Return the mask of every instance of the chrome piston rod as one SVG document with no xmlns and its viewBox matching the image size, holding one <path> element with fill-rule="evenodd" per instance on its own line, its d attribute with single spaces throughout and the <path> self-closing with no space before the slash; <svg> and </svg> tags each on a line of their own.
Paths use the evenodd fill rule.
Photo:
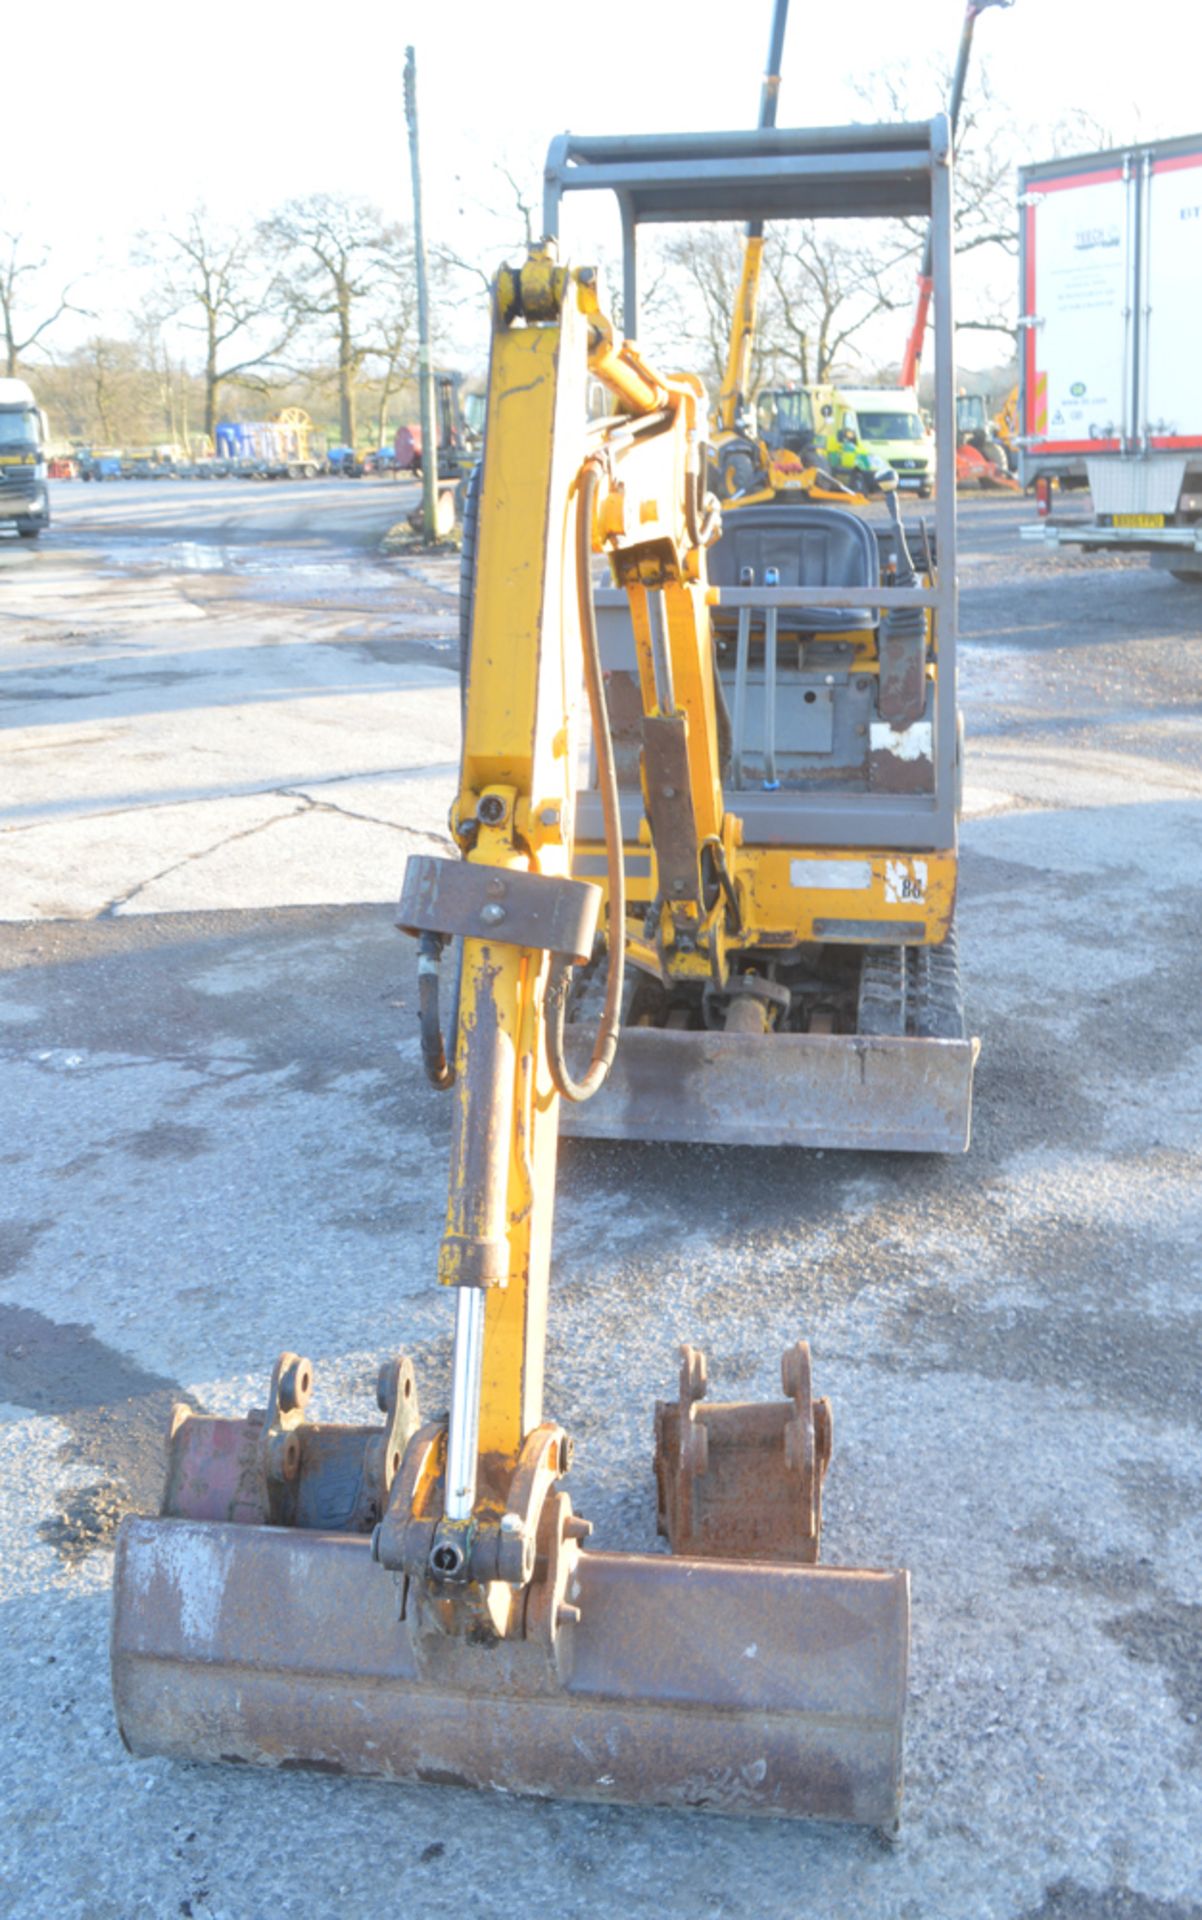
<svg viewBox="0 0 1202 1920">
<path fill-rule="evenodd" d="M 470 1518 L 475 1505 L 483 1339 L 487 1290 L 466 1285 L 457 1287 L 450 1410 L 448 1425 L 445 1511 L 447 1520 L 460 1523 Z"/>
<path fill-rule="evenodd" d="M 764 661 L 764 704 L 763 725 L 764 787 L 770 791 L 779 788 L 776 761 L 776 716 L 779 608 L 773 606 L 766 609 L 765 620 Z M 765 570 L 765 585 L 775 588 L 779 585 L 779 570 L 771 567 Z"/>
<path fill-rule="evenodd" d="M 733 723 L 733 785 L 737 791 L 742 788 L 746 730 L 747 692 L 751 625 L 751 608 L 741 606 L 738 611 L 738 621 Z M 746 587 L 754 585 L 754 569 L 746 565 L 740 572 L 740 585 Z"/>
</svg>

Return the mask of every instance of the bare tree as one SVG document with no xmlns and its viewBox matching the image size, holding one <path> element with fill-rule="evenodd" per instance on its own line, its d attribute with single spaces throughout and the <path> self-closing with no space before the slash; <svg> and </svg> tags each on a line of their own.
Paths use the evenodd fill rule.
<svg viewBox="0 0 1202 1920">
<path fill-rule="evenodd" d="M 384 446 L 387 435 L 388 410 L 394 394 L 415 383 L 418 375 L 417 339 L 413 311 L 409 310 L 400 311 L 384 324 L 375 354 L 381 366 L 376 393 L 376 446 Z"/>
<path fill-rule="evenodd" d="M 192 313 L 197 318 L 179 320 L 182 327 L 201 334 L 203 343 L 204 430 L 211 439 L 215 431 L 220 389 L 226 383 L 278 363 L 297 331 L 297 316 L 286 312 L 282 285 L 265 256 L 258 231 L 236 233 L 221 228 L 202 204 L 193 208 L 177 231 L 166 236 L 165 247 L 144 234 L 138 255 L 143 264 L 164 265 L 166 303 L 175 315 Z"/>
<path fill-rule="evenodd" d="M 378 445 L 386 444 L 388 409 L 395 394 L 417 383 L 419 371 L 416 268 L 410 229 L 404 228 L 390 229 L 378 258 L 378 280 L 364 317 L 363 336 L 368 348 L 367 361 L 374 370 Z M 430 260 L 431 332 L 436 349 L 444 343 L 437 308 L 438 296 L 446 291 L 449 270 L 440 255 Z"/>
<path fill-rule="evenodd" d="M 431 262 L 454 274 L 461 274 L 478 285 L 486 297 L 490 294 L 495 275 L 501 264 L 530 250 L 541 233 L 541 210 L 512 165 L 502 161 L 494 161 L 492 168 L 498 190 L 487 200 L 476 200 L 472 203 L 476 211 L 507 230 L 507 238 L 491 245 L 483 256 L 470 257 L 444 241 L 432 243 L 429 250 Z M 523 170 L 537 180 L 535 164 L 531 161 Z"/>
<path fill-rule="evenodd" d="M 192 384 L 183 360 L 174 358 L 163 329 L 165 316 L 150 307 L 131 315 L 134 339 L 145 371 L 148 390 L 154 393 L 158 418 L 158 435 L 163 437 L 173 446 L 190 451 L 190 418 L 192 395 Z"/>
<path fill-rule="evenodd" d="M 357 388 L 364 365 L 380 348 L 380 339 L 370 322 L 389 280 L 400 270 L 407 248 L 404 229 L 386 224 L 378 210 L 366 203 L 341 201 L 325 194 L 289 203 L 266 224 L 265 237 L 278 250 L 290 308 L 296 327 L 333 337 L 339 398 L 340 434 L 343 444 L 355 445 Z"/>
<path fill-rule="evenodd" d="M 1050 144 L 1044 139 L 1044 153 L 1036 154 L 1032 151 L 1031 157 L 1058 157 L 1103 152 L 1123 145 L 1122 136 L 1115 131 L 1112 124 L 1101 120 L 1087 108 L 1080 106 L 1067 110 L 1051 129 Z"/>
<path fill-rule="evenodd" d="M 1015 206 L 1016 170 L 1025 135 L 1013 112 L 995 97 L 987 60 L 975 58 L 957 129 L 954 177 L 954 239 L 958 270 L 965 261 L 972 260 L 973 310 L 956 312 L 956 330 L 1014 335 L 1016 315 L 1018 232 Z M 876 118 L 910 120 L 928 115 L 943 105 L 950 92 L 951 74 L 935 62 L 926 65 L 869 76 L 860 92 Z M 902 310 L 913 303 L 913 284 L 899 291 L 883 286 L 882 310 Z M 898 224 L 912 239 L 915 264 L 925 239 L 926 220 L 910 219 Z M 1003 287 L 991 287 L 986 277 L 995 267 L 1004 270 Z M 962 288 L 969 277 L 960 270 L 957 279 Z"/>
<path fill-rule="evenodd" d="M 764 252 L 750 381 L 751 392 L 772 381 L 809 383 L 827 380 L 838 371 L 857 338 L 900 292 L 899 275 L 913 248 L 909 238 L 874 233 L 870 241 L 847 237 L 843 228 L 830 223 L 794 222 L 771 227 Z M 662 267 L 644 304 L 648 329 L 676 356 L 686 347 L 713 392 L 722 385 L 743 261 L 743 233 L 726 226 L 683 228 L 663 244 L 659 257 Z"/>
<path fill-rule="evenodd" d="M 155 437 L 161 421 L 155 376 L 148 371 L 142 350 L 131 341 L 97 334 L 71 353 L 47 394 L 50 404 L 62 406 L 76 433 L 91 445 L 139 445 Z"/>
<path fill-rule="evenodd" d="M 87 310 L 75 305 L 71 298 L 74 283 L 67 284 L 56 298 L 41 295 L 39 287 L 51 255 L 27 250 L 23 235 L 14 231 L 0 231 L 0 326 L 7 377 L 15 376 L 22 357 L 42 342 L 43 337 L 67 313 L 86 314 Z M 42 310 L 42 317 L 35 322 L 33 314 Z"/>
<path fill-rule="evenodd" d="M 743 233 L 729 226 L 697 226 L 676 230 L 657 250 L 657 270 L 641 300 L 642 330 L 675 362 L 684 357 L 701 372 L 712 392 L 718 392 L 723 379 L 742 268 Z M 754 390 L 762 384 L 774 361 L 773 289 L 763 285 L 753 350 L 750 387 Z"/>
<path fill-rule="evenodd" d="M 877 231 L 875 222 L 868 238 L 844 238 L 841 229 L 805 222 L 786 225 L 772 235 L 764 253 L 767 273 L 776 293 L 774 310 L 776 358 L 786 360 L 791 375 L 802 384 L 827 382 L 845 369 L 847 352 L 869 324 L 896 305 L 913 248 L 907 237 L 890 236 L 887 229 Z"/>
</svg>

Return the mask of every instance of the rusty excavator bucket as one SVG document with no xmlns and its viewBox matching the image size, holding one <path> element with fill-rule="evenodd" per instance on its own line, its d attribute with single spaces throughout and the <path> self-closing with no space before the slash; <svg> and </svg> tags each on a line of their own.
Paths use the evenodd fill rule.
<svg viewBox="0 0 1202 1920">
<path fill-rule="evenodd" d="M 534 1577 L 516 1637 L 481 1617 L 467 1636 L 455 1634 L 404 1569 L 408 1505 L 416 1480 L 434 1471 L 445 1427 L 420 1427 L 410 1367 L 397 1360 L 381 1375 L 382 1426 L 362 1429 L 305 1424 L 312 1368 L 289 1353 L 277 1364 L 269 1409 L 237 1421 L 175 1410 L 163 1515 L 124 1521 L 118 1542 L 112 1664 L 119 1730 L 132 1753 L 358 1774 L 593 1801 L 897 1825 L 908 1640 L 908 1575 L 818 1567 L 821 1485 L 831 1449 L 830 1404 L 810 1399 L 808 1348 L 799 1343 L 783 1359 L 787 1399 L 766 1405 L 708 1403 L 703 1355 L 684 1348 L 680 1399 L 657 1407 L 655 1464 L 666 1555 L 591 1552 L 562 1492 L 544 1500 L 536 1542 L 523 1535 L 533 1504 L 514 1494 L 495 1535 L 498 1549 L 533 1561 Z"/>
</svg>

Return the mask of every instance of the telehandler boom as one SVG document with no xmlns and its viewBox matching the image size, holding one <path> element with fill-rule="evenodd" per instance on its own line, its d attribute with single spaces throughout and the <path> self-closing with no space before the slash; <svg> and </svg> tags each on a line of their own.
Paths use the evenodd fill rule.
<svg viewBox="0 0 1202 1920">
<path fill-rule="evenodd" d="M 819 458 L 809 395 L 802 389 L 778 390 L 772 430 L 764 431 L 753 410 L 752 369 L 764 251 L 764 218 L 756 217 L 746 223 L 739 282 L 733 308 L 725 371 L 716 406 L 711 448 L 711 478 L 719 501 L 732 506 L 798 500 L 843 502 L 861 497 L 857 484 L 836 478 Z M 757 128 L 764 130 L 776 127 L 789 0 L 774 0 L 768 56 L 761 89 Z M 873 493 L 878 490 L 864 477 L 863 488 Z"/>
<path fill-rule="evenodd" d="M 725 374 L 716 409 L 715 448 L 725 436 L 734 435 L 751 400 L 751 363 L 755 334 L 764 241 L 764 220 L 749 220 L 745 233 L 740 283 L 736 296 Z M 762 129 L 775 127 L 779 96 L 782 59 L 788 12 L 788 0 L 774 0 L 769 52 L 761 90 L 758 126 Z"/>
</svg>

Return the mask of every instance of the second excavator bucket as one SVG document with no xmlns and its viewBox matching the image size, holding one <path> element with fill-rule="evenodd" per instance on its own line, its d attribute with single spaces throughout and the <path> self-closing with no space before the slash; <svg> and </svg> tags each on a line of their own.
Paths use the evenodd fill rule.
<svg viewBox="0 0 1202 1920">
<path fill-rule="evenodd" d="M 714 1403 L 704 1400 L 709 1376 L 705 1355 L 688 1344 L 681 1349 L 680 1400 L 656 1405 L 656 1467 L 659 1528 L 674 1553 L 722 1559 L 812 1564 L 819 1560 L 822 1482 L 831 1456 L 833 1436 L 830 1401 L 812 1399 L 809 1347 L 801 1341 L 785 1353 L 782 1364 L 783 1401 L 763 1403 Z"/>
<path fill-rule="evenodd" d="M 908 1575 L 737 1557 L 768 1539 L 732 1534 L 728 1558 L 710 1557 L 733 1462 L 743 1465 L 742 1506 L 761 1488 L 766 1523 L 785 1522 L 787 1545 L 817 1553 L 817 1508 L 830 1430 L 824 1402 L 810 1403 L 808 1353 L 799 1345 L 784 1360 L 789 1399 L 769 1406 L 703 1405 L 705 1359 L 685 1348 L 680 1403 L 662 1403 L 657 1418 L 661 1496 L 670 1482 L 671 1519 L 660 1516 L 680 1554 L 582 1552 L 566 1495 L 552 1495 L 521 1631 L 510 1637 L 440 1633 L 411 1581 L 378 1563 L 378 1535 L 283 1524 L 187 1517 L 188 1502 L 210 1517 L 223 1460 L 237 1445 L 242 1499 L 254 1477 L 247 1463 L 284 1457 L 270 1420 L 198 1421 L 186 1446 L 176 1423 L 165 1516 L 125 1520 L 118 1539 L 111 1650 L 120 1734 L 133 1753 L 328 1771 L 594 1801 L 896 1826 L 899 1808 L 908 1640 Z M 299 1420 L 288 1464 L 296 1514 L 321 1510 L 326 1447 L 306 1446 Z M 384 1484 L 371 1460 L 376 1435 L 364 1429 L 365 1495 L 370 1506 Z M 278 1380 L 308 1367 L 289 1354 L 277 1369 Z M 361 1500 L 352 1527 L 371 1519 Z M 545 1569 L 566 1554 L 559 1576 Z"/>
</svg>

